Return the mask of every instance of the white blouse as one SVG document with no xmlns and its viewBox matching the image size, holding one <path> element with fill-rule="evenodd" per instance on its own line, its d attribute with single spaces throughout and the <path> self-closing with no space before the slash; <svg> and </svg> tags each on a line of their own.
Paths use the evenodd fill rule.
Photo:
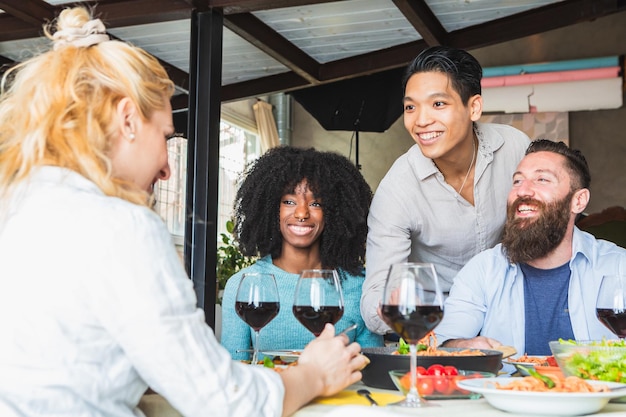
<svg viewBox="0 0 626 417">
<path fill-rule="evenodd" d="M 0 204 L 0 410 L 2 416 L 70 415 L 75 416 L 138 416 L 142 413 L 135 407 L 148 386 L 161 394 L 184 416 L 281 416 L 284 389 L 279 376 L 275 372 L 238 363 L 219 344 L 196 303 L 195 293 L 177 254 L 165 225 L 155 212 L 120 199 L 106 196 L 91 182 L 72 171 L 55 167 L 38 168 L 11 196 L 11 200 Z"/>
</svg>

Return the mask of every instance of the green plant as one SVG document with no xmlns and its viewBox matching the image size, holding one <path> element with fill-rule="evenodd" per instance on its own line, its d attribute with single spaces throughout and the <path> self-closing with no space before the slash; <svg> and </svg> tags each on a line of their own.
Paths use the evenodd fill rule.
<svg viewBox="0 0 626 417">
<path fill-rule="evenodd" d="M 257 257 L 246 257 L 241 253 L 235 243 L 232 233 L 234 229 L 234 223 L 230 219 L 226 224 L 227 233 L 221 233 L 221 238 L 222 244 L 217 251 L 217 266 L 216 275 L 218 292 L 217 303 L 221 305 L 221 297 L 219 297 L 219 291 L 224 289 L 228 280 L 238 271 L 252 264 L 256 261 Z"/>
</svg>

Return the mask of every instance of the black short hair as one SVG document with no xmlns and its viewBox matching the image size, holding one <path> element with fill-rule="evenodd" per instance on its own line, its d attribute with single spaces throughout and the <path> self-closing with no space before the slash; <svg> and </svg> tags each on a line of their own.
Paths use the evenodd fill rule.
<svg viewBox="0 0 626 417">
<path fill-rule="evenodd" d="M 361 275 L 363 270 L 367 232 L 367 217 L 372 197 L 371 189 L 355 165 L 345 157 L 335 153 L 285 146 L 280 146 L 269 150 L 249 166 L 245 172 L 236 196 L 234 208 L 234 236 L 241 251 L 246 256 L 264 255 L 271 254 L 275 259 L 281 254 L 282 242 L 279 220 L 280 200 L 283 195 L 294 191 L 295 186 L 305 179 L 314 195 L 322 200 L 325 227 L 320 238 L 320 255 L 323 268 L 340 268 L 354 275 Z"/>
<path fill-rule="evenodd" d="M 416 73 L 427 72 L 441 72 L 447 75 L 451 81 L 454 89 L 460 96 L 465 105 L 473 95 L 481 94 L 482 67 L 475 57 L 463 50 L 446 46 L 435 46 L 423 50 L 409 65 L 406 69 L 403 81 L 403 91 L 405 91 L 409 78 Z"/>
<path fill-rule="evenodd" d="M 578 150 L 569 148 L 565 143 L 561 141 L 557 142 L 546 139 L 537 139 L 530 144 L 526 151 L 526 155 L 537 152 L 543 151 L 557 153 L 566 157 L 566 166 L 572 178 L 572 191 L 584 188 L 589 189 L 591 180 L 589 168 L 586 160 L 582 153 Z"/>
</svg>

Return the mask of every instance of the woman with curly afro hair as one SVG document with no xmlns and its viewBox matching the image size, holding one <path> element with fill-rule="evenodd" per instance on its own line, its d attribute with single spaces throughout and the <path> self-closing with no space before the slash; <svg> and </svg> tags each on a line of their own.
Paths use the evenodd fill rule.
<svg viewBox="0 0 626 417">
<path fill-rule="evenodd" d="M 242 253 L 247 256 L 261 256 L 255 264 L 238 272 L 227 282 L 223 299 L 221 342 L 235 359 L 249 359 L 249 354 L 240 351 L 252 348 L 254 334 L 250 327 L 237 316 L 234 308 L 237 289 L 243 273 L 262 272 L 273 274 L 280 292 L 280 312 L 260 333 L 259 350 L 301 349 L 315 337 L 293 315 L 292 306 L 296 284 L 301 271 L 305 269 L 338 269 L 345 301 L 343 317 L 335 324 L 339 330 L 357 323 L 357 329 L 348 335 L 352 341 L 357 341 L 362 347 L 383 346 L 383 339 L 366 328 L 360 313 L 361 288 L 364 277 L 364 262 L 367 227 L 366 221 L 372 196 L 371 189 L 355 166 L 347 158 L 335 153 L 283 146 L 271 149 L 251 165 L 245 173 L 236 197 L 234 208 L 235 225 L 234 236 Z"/>
</svg>

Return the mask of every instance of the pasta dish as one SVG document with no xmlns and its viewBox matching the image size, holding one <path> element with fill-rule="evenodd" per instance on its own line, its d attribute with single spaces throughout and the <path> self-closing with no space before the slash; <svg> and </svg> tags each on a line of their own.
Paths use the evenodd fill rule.
<svg viewBox="0 0 626 417">
<path fill-rule="evenodd" d="M 485 353 L 480 350 L 474 349 L 466 349 L 455 351 L 441 350 L 437 348 L 437 339 L 435 334 L 431 331 L 423 338 L 419 340 L 417 344 L 418 348 L 417 356 L 485 356 Z M 408 354 L 408 345 L 400 338 L 399 348 L 391 354 L 400 355 Z"/>
<path fill-rule="evenodd" d="M 553 388 L 548 388 L 546 384 L 541 380 L 532 376 L 527 376 L 522 378 L 516 378 L 516 381 L 503 385 L 495 382 L 497 389 L 506 390 L 522 391 L 545 392 L 573 392 L 577 393 L 600 392 L 605 392 L 610 391 L 606 385 L 592 385 L 588 383 L 583 379 L 575 376 L 563 377 L 558 378 L 554 377 L 549 378 L 556 384 Z"/>
</svg>

